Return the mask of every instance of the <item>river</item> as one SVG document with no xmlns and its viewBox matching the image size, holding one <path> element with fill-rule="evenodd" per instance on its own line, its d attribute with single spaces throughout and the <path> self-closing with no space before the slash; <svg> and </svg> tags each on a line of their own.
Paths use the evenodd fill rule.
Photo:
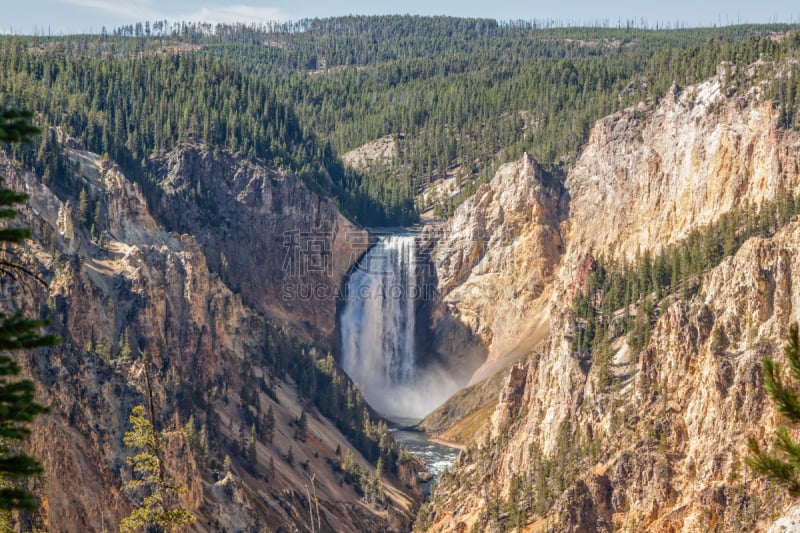
<svg viewBox="0 0 800 533">
<path fill-rule="evenodd" d="M 423 432 L 397 429 L 393 431 L 397 441 L 410 450 L 414 455 L 423 459 L 430 473 L 437 476 L 446 469 L 452 467 L 459 453 L 459 449 L 434 442 L 428 440 L 427 435 Z"/>
<path fill-rule="evenodd" d="M 434 367 L 420 368 L 417 360 L 416 345 L 416 324 L 417 304 L 422 295 L 418 283 L 417 246 L 415 234 L 402 232 L 396 234 L 382 235 L 375 246 L 361 259 L 348 280 L 344 307 L 338 317 L 342 353 L 341 366 L 363 392 L 364 398 L 370 406 L 387 418 L 395 421 L 399 428 L 394 430 L 396 439 L 424 461 L 430 473 L 435 476 L 454 464 L 459 449 L 428 441 L 426 433 L 409 430 L 428 413 L 448 398 L 456 389 L 444 373 Z"/>
</svg>

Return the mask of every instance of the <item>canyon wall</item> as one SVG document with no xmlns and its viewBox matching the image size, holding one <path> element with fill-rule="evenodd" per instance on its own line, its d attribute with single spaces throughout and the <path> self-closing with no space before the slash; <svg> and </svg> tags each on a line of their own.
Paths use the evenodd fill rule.
<svg viewBox="0 0 800 533">
<path fill-rule="evenodd" d="M 342 289 L 341 282 L 353 264 L 368 248 L 367 234 L 344 217 L 332 201 L 310 191 L 297 177 L 282 171 L 260 167 L 242 158 L 186 145 L 152 162 L 160 179 L 159 188 L 163 193 L 156 213 L 166 230 L 194 235 L 202 247 L 212 271 L 219 274 L 227 285 L 242 295 L 243 301 L 275 321 L 287 325 L 308 340 L 314 340 L 331 349 L 334 345 L 336 304 Z"/>
<path fill-rule="evenodd" d="M 788 326 L 799 318 L 800 293 L 792 281 L 800 270 L 800 223 L 792 222 L 770 237 L 749 239 L 735 254 L 699 276 L 698 292 L 667 297 L 648 342 L 641 352 L 634 352 L 623 335 L 613 339 L 611 368 L 615 386 L 601 386 L 598 367 L 577 356 L 572 347 L 575 325 L 571 307 L 576 291 L 584 287 L 588 256 L 631 262 L 645 254 L 656 254 L 735 208 L 756 212 L 760 202 L 777 198 L 781 191 L 798 192 L 800 180 L 800 135 L 777 128 L 775 108 L 757 97 L 758 86 L 746 95 L 729 96 L 722 74 L 694 87 L 674 87 L 659 103 L 648 102 L 598 121 L 589 142 L 567 174 L 558 212 L 543 221 L 544 203 L 522 204 L 509 220 L 534 220 L 535 229 L 508 226 L 507 242 L 521 242 L 528 234 L 559 235 L 561 246 L 533 247 L 521 253 L 530 272 L 505 270 L 501 284 L 526 278 L 547 280 L 538 300 L 519 290 L 498 296 L 494 279 L 481 284 L 481 263 L 466 261 L 462 272 L 442 261 L 443 277 L 463 285 L 442 290 L 450 311 L 490 348 L 516 346 L 528 335 L 524 329 L 546 316 L 545 339 L 510 359 L 505 348 L 493 358 L 520 361 L 509 368 L 483 435 L 463 452 L 451 476 L 441 481 L 432 511 L 418 527 L 432 531 L 503 530 L 519 527 L 527 531 L 763 531 L 791 504 L 777 486 L 753 476 L 744 463 L 746 437 L 753 434 L 766 446 L 780 420 L 762 386 L 761 361 L 765 355 L 780 354 Z M 526 161 L 502 168 L 490 187 L 503 182 L 502 173 L 522 174 L 532 164 Z M 518 181 L 506 181 L 506 196 L 527 194 Z M 469 220 L 476 207 L 464 204 L 452 222 Z M 471 309 L 482 307 L 481 320 L 469 319 Z M 470 244 L 450 256 L 469 257 Z M 469 223 L 452 231 L 470 232 Z M 468 290 L 479 302 L 462 296 Z"/>
<path fill-rule="evenodd" d="M 518 358 L 543 341 L 547 331 L 547 308 L 548 288 L 565 247 L 560 225 L 567 208 L 565 190 L 557 178 L 542 169 L 526 155 L 522 161 L 504 165 L 490 182 L 479 187 L 476 193 L 464 202 L 446 223 L 426 228 L 422 238 L 432 241 L 430 256 L 436 275 L 436 286 L 439 297 L 433 313 L 433 327 L 437 351 L 474 372 L 467 380 L 477 381 L 488 376 L 514 358 Z"/>
<path fill-rule="evenodd" d="M 3 281 L 8 309 L 47 319 L 64 341 L 56 347 L 19 353 L 24 372 L 36 382 L 38 400 L 52 411 L 36 419 L 30 441 L 33 455 L 40 459 L 46 474 L 33 485 L 41 500 L 41 513 L 19 516 L 23 527 L 43 527 L 52 532 L 97 531 L 114 526 L 132 510 L 133 495 L 119 489 L 131 475 L 123 439 L 132 407 L 147 402 L 146 379 L 150 372 L 159 428 L 183 427 L 195 421 L 185 436 L 169 440 L 166 459 L 170 471 L 186 489 L 181 503 L 198 517 L 194 531 L 306 529 L 310 526 L 310 502 L 318 498 L 321 531 L 407 530 L 417 490 L 413 465 L 407 465 L 405 482 L 385 474 L 386 506 L 371 506 L 351 484 L 343 484 L 339 457 L 348 454 L 369 473 L 375 471 L 333 423 L 320 414 L 275 365 L 286 354 L 318 349 L 300 342 L 296 333 L 325 343 L 334 326 L 335 300 L 311 302 L 284 299 L 278 289 L 292 277 L 302 283 L 321 284 L 340 279 L 355 259 L 345 240 L 367 235 L 346 221 L 333 205 L 310 192 L 297 177 L 254 166 L 227 154 L 216 154 L 197 146 L 180 146 L 153 163 L 163 193 L 161 205 L 151 210 L 139 185 L 126 177 L 114 163 L 83 150 L 75 142 L 64 151 L 73 172 L 62 182 L 43 184 L 41 178 L 0 154 L 0 171 L 9 186 L 31 195 L 20 213 L 20 223 L 34 230 L 22 261 L 49 282 L 49 291 L 34 282 L 17 285 Z M 285 233 L 308 227 L 325 235 L 333 261 L 330 270 L 283 268 L 288 256 Z M 91 227 L 74 192 L 83 189 L 92 207 Z M 274 434 L 270 439 L 261 431 L 268 409 L 275 415 Z M 307 411 L 308 438 L 297 438 L 297 421 Z"/>
</svg>

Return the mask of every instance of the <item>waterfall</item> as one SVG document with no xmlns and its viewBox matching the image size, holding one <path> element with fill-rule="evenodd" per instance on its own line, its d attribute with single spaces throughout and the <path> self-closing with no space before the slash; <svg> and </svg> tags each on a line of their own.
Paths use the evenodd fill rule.
<svg viewBox="0 0 800 533">
<path fill-rule="evenodd" d="M 362 390 L 366 401 L 375 409 L 387 416 L 417 417 L 425 414 L 431 406 L 417 407 L 415 384 L 419 384 L 415 347 L 415 303 L 418 297 L 414 235 L 394 235 L 384 237 L 366 254 L 350 277 L 347 287 L 345 306 L 340 316 L 340 330 L 342 346 L 342 367 Z"/>
</svg>

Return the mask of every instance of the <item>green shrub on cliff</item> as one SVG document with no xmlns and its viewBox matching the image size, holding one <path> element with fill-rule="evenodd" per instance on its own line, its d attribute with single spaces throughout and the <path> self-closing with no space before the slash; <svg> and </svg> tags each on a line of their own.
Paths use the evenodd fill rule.
<svg viewBox="0 0 800 533">
<path fill-rule="evenodd" d="M 34 401 L 35 391 L 34 383 L 30 380 L 17 380 L 21 367 L 7 352 L 54 345 L 60 341 L 56 336 L 40 334 L 44 321 L 28 318 L 18 313 L 10 316 L 0 312 L 0 510 L 7 511 L 15 509 L 35 510 L 36 506 L 35 496 L 20 483 L 24 479 L 42 472 L 42 466 L 32 457 L 24 453 L 20 447 L 31 431 L 29 426 L 36 416 L 49 410 Z M 17 282 L 23 276 L 39 281 L 38 277 L 18 262 L 15 248 L 31 235 L 28 230 L 4 224 L 0 231 L 0 275 Z M 28 142 L 31 136 L 38 131 L 31 123 L 31 113 L 0 108 L 0 142 Z M 16 216 L 15 206 L 24 202 L 28 196 L 0 186 L 0 219 L 9 220 Z"/>
<path fill-rule="evenodd" d="M 800 443 L 791 438 L 787 426 L 781 426 L 776 430 L 775 453 L 767 453 L 762 450 L 754 437 L 750 437 L 748 443 L 750 454 L 746 461 L 749 467 L 758 474 L 776 481 L 785 488 L 792 497 L 800 496 Z M 778 412 L 787 417 L 793 425 L 800 424 L 800 400 L 798 388 L 800 384 L 800 339 L 798 335 L 798 327 L 795 323 L 790 329 L 788 342 L 784 350 L 792 378 L 793 384 L 784 380 L 781 365 L 771 357 L 766 357 L 763 362 L 764 372 L 764 385 Z"/>
</svg>

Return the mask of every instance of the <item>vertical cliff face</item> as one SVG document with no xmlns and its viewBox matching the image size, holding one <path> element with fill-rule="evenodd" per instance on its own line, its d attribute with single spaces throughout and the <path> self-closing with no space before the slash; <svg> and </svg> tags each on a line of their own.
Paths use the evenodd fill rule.
<svg viewBox="0 0 800 533">
<path fill-rule="evenodd" d="M 735 208 L 751 208 L 776 197 L 780 190 L 797 191 L 800 178 L 800 135 L 775 128 L 775 110 L 753 96 L 727 97 L 720 76 L 697 86 L 674 90 L 657 105 L 640 105 L 597 122 L 589 143 L 565 179 L 569 209 L 560 211 L 564 244 L 552 262 L 550 286 L 516 324 L 548 316 L 549 337 L 508 371 L 486 438 L 471 445 L 460 458 L 452 477 L 440 483 L 431 531 L 461 531 L 477 525 L 492 531 L 520 524 L 532 531 L 763 531 L 788 503 L 776 487 L 753 477 L 744 464 L 746 436 L 753 434 L 766 443 L 779 420 L 763 390 L 760 364 L 765 354 L 778 354 L 789 324 L 799 319 L 800 294 L 792 282 L 798 271 L 800 224 L 794 221 L 770 238 L 752 238 L 734 255 L 701 276 L 698 294 L 667 298 L 646 348 L 636 353 L 622 336 L 613 340 L 611 368 L 617 383 L 610 390 L 601 386 L 597 367 L 575 356 L 571 344 L 574 328 L 569 311 L 589 254 L 628 261 L 647 253 L 656 253 Z M 498 328 L 483 338 L 488 346 L 518 344 L 517 333 Z M 497 302 L 496 294 L 477 305 L 514 308 L 515 300 Z M 478 279 L 474 265 L 458 279 Z M 473 321 L 469 329 L 480 336 L 484 324 Z M 529 206 L 518 217 L 537 212 Z M 530 265 L 542 260 L 529 254 Z"/>
<path fill-rule="evenodd" d="M 562 226 L 569 209 L 569 198 L 560 178 L 546 171 L 525 155 L 521 161 L 503 165 L 490 182 L 481 186 L 474 195 L 457 208 L 452 218 L 444 224 L 427 227 L 421 239 L 430 243 L 428 249 L 430 264 L 435 276 L 437 296 L 429 305 L 432 346 L 458 385 L 476 385 L 461 392 L 432 413 L 421 423 L 421 427 L 439 433 L 441 438 L 462 445 L 485 430 L 488 416 L 496 402 L 497 374 L 542 345 L 549 335 L 550 323 L 548 301 L 552 294 L 552 284 L 565 246 Z M 494 375 L 490 382 L 478 384 Z"/>
<path fill-rule="evenodd" d="M 7 308 L 45 317 L 64 341 L 59 347 L 19 354 L 25 371 L 37 383 L 37 400 L 51 408 L 51 415 L 38 417 L 30 443 L 46 474 L 37 484 L 43 513 L 22 520 L 50 531 L 96 531 L 113 526 L 132 509 L 132 497 L 119 489 L 131 475 L 122 441 L 132 407 L 146 402 L 145 361 L 149 360 L 159 427 L 184 426 L 192 415 L 195 423 L 189 436 L 169 440 L 166 456 L 170 471 L 187 489 L 182 504 L 198 516 L 197 531 L 308 528 L 312 484 L 318 497 L 322 531 L 403 530 L 408 524 L 415 497 L 404 486 L 416 483 L 412 466 L 405 482 L 385 475 L 386 506 L 369 506 L 350 484 L 343 484 L 337 453 L 353 453 L 354 462 L 369 472 L 373 469 L 330 421 L 317 412 L 275 368 L 282 352 L 307 350 L 288 331 L 308 331 L 333 326 L 335 303 L 324 303 L 306 314 L 308 304 L 288 304 L 276 294 L 286 255 L 283 231 L 296 227 L 322 228 L 335 243 L 353 228 L 330 204 L 312 195 L 294 175 L 282 175 L 192 147 L 180 147 L 163 160 L 164 211 L 153 216 L 140 189 L 112 163 L 87 152 L 69 149 L 64 152 L 78 172 L 69 178 L 76 183 L 47 186 L 0 154 L 0 172 L 12 187 L 31 194 L 20 220 L 35 233 L 23 260 L 49 281 L 50 289 L 4 285 Z M 94 237 L 67 188 L 86 190 L 93 211 Z M 181 182 L 212 189 L 214 202 L 193 204 Z M 297 439 L 296 419 L 307 409 L 308 437 Z M 272 439 L 264 433 L 263 419 L 271 408 L 276 421 Z M 296 277 L 306 283 L 322 283 L 327 271 L 310 280 L 300 271 Z M 280 316 L 288 327 L 280 330 L 269 319 Z M 188 233 L 191 221 L 198 223 L 198 238 Z M 187 209 L 186 221 L 173 214 L 179 209 Z M 314 216 L 313 224 L 299 225 L 306 216 Z M 241 292 L 230 290 L 233 283 L 241 283 Z M 258 284 L 260 268 L 264 267 L 263 285 Z M 339 263 L 338 273 L 350 267 Z"/>
<path fill-rule="evenodd" d="M 435 243 L 431 252 L 440 300 L 434 313 L 434 328 L 438 350 L 446 359 L 455 360 L 473 370 L 481 366 L 473 380 L 486 377 L 512 360 L 520 357 L 543 340 L 547 331 L 546 300 L 554 272 L 564 248 L 560 225 L 562 216 L 566 211 L 565 191 L 557 178 L 544 171 L 526 155 L 520 162 L 504 165 L 489 183 L 481 186 L 475 195 L 462 204 L 446 224 L 426 230 Z M 464 350 L 474 358 L 463 358 Z"/>
<path fill-rule="evenodd" d="M 295 176 L 251 164 L 243 159 L 191 146 L 173 151 L 153 163 L 162 179 L 159 185 L 164 194 L 156 215 L 167 230 L 195 235 L 208 259 L 211 270 L 221 275 L 226 284 L 242 295 L 244 301 L 270 318 L 289 325 L 306 338 L 333 345 L 337 296 L 341 294 L 341 282 L 352 265 L 367 248 L 367 234 L 347 220 L 332 202 L 313 193 Z"/>
<path fill-rule="evenodd" d="M 658 105 L 643 104 L 600 120 L 593 129 L 588 143 L 565 182 L 571 196 L 568 248 L 578 254 L 591 250 L 596 254 L 633 260 L 637 253 L 653 252 L 687 237 L 691 230 L 715 221 L 721 214 L 748 203 L 754 206 L 774 197 L 780 188 L 795 190 L 800 179 L 800 158 L 796 136 L 777 128 L 775 110 L 770 102 L 760 102 L 753 96 L 726 97 L 724 76 L 718 76 L 701 84 L 684 88 L 674 86 Z"/>
</svg>

